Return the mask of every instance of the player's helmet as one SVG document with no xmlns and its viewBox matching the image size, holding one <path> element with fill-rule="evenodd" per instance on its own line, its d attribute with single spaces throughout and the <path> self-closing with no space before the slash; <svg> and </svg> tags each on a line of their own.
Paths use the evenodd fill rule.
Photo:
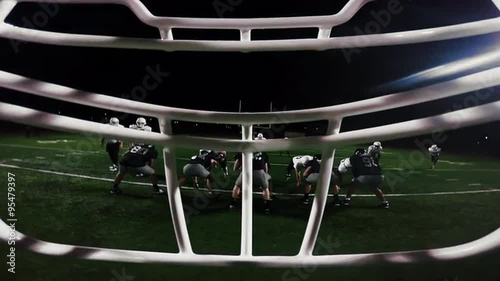
<svg viewBox="0 0 500 281">
<path fill-rule="evenodd" d="M 138 118 L 136 121 L 136 125 L 140 128 L 144 128 L 142 127 L 146 126 L 147 122 L 146 124 L 146 119 L 142 117 Z"/>
<path fill-rule="evenodd" d="M 312 157 L 316 160 L 321 160 L 322 159 L 322 155 L 321 154 L 317 154 Z"/>
<path fill-rule="evenodd" d="M 376 147 L 381 147 L 381 142 L 377 141 L 372 144 Z"/>
<path fill-rule="evenodd" d="M 365 149 L 363 148 L 357 148 L 354 152 L 355 155 L 361 155 L 366 153 Z"/>
<path fill-rule="evenodd" d="M 109 122 L 111 125 L 118 125 L 119 123 L 119 119 L 115 117 L 112 117 Z"/>
<path fill-rule="evenodd" d="M 262 133 L 260 133 L 257 135 L 257 139 L 261 140 L 265 138 L 264 137 Z"/>
</svg>

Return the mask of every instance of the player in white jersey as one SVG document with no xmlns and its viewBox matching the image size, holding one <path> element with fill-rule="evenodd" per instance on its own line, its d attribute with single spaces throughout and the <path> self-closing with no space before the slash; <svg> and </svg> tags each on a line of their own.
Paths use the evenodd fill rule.
<svg viewBox="0 0 500 281">
<path fill-rule="evenodd" d="M 114 172 L 118 170 L 118 157 L 120 149 L 123 147 L 123 142 L 120 140 L 114 139 L 110 139 L 102 138 L 101 141 L 101 147 L 105 142 L 106 144 L 106 152 L 107 152 L 112 163 L 112 165 L 108 167 L 111 172 Z M 120 128 L 124 128 L 124 126 L 120 124 L 119 123 L 119 119 L 113 116 L 110 120 L 109 125 Z"/>
<path fill-rule="evenodd" d="M 434 144 L 428 149 L 431 162 L 432 166 L 432 169 L 434 169 L 437 162 L 439 158 L 441 150 L 436 144 Z"/>
<path fill-rule="evenodd" d="M 368 147 L 367 152 L 367 153 L 376 161 L 374 162 L 378 164 L 380 159 L 382 150 L 383 150 L 382 146 L 380 142 L 377 141 Z"/>
<path fill-rule="evenodd" d="M 129 128 L 136 130 L 144 131 L 148 132 L 152 132 L 152 128 L 151 127 L 147 125 L 146 119 L 144 117 L 140 117 L 136 119 L 136 123 L 134 124 L 129 125 Z M 143 146 L 148 144 L 140 143 L 129 143 L 129 148 L 136 146 Z M 136 176 L 138 177 L 142 177 L 143 175 L 142 173 L 138 173 Z M 153 167 L 154 164 L 154 160 L 150 162 L 150 166 Z"/>
<path fill-rule="evenodd" d="M 299 155 L 294 157 L 290 160 L 290 161 L 288 166 L 286 170 L 286 174 L 285 179 L 287 180 L 291 178 L 291 171 L 295 169 L 295 171 L 297 186 L 299 186 L 301 181 L 300 176 L 300 168 L 304 168 L 307 162 L 313 160 L 314 158 L 313 156 L 307 155 Z M 316 155 L 317 159 L 321 161 L 321 155 Z"/>
<path fill-rule="evenodd" d="M 263 135 L 262 133 L 258 133 L 256 138 L 253 139 L 256 140 L 266 140 L 266 139 Z"/>
</svg>

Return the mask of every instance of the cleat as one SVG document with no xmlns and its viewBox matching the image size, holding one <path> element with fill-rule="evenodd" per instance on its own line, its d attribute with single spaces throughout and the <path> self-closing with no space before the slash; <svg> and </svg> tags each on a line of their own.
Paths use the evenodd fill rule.
<svg viewBox="0 0 500 281">
<path fill-rule="evenodd" d="M 158 188 L 153 188 L 153 194 L 157 195 L 159 194 L 163 194 L 166 192 L 162 189 Z"/>
<path fill-rule="evenodd" d="M 118 188 L 116 189 L 112 189 L 111 188 L 110 193 L 113 194 L 117 195 L 122 193 L 120 189 Z"/>
<path fill-rule="evenodd" d="M 138 173 L 137 172 L 136 177 L 142 177 L 145 176 L 141 173 Z"/>
<path fill-rule="evenodd" d="M 378 203 L 377 208 L 379 208 L 388 209 L 389 207 L 389 202 L 384 202 L 379 204 Z"/>
<path fill-rule="evenodd" d="M 309 203 L 309 198 L 304 198 L 303 200 L 302 198 L 302 202 L 304 205 L 308 205 L 310 202 Z"/>
<path fill-rule="evenodd" d="M 345 199 L 342 201 L 342 205 L 348 207 L 350 206 L 350 199 Z"/>
</svg>

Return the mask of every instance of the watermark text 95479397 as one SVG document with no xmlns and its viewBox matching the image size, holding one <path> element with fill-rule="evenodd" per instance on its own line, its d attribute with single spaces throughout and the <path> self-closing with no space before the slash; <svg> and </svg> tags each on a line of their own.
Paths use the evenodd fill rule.
<svg viewBox="0 0 500 281">
<path fill-rule="evenodd" d="M 8 196 L 7 201 L 8 199 L 7 206 L 7 216 L 8 214 L 7 222 L 10 228 L 8 240 L 8 245 L 10 246 L 8 250 L 7 260 L 8 268 L 9 273 L 15 273 L 16 259 L 15 251 L 16 235 L 16 224 L 17 220 L 16 213 L 16 206 L 15 202 L 16 200 L 15 196 L 16 186 L 16 178 L 14 174 L 7 172 L 7 192 Z"/>
</svg>

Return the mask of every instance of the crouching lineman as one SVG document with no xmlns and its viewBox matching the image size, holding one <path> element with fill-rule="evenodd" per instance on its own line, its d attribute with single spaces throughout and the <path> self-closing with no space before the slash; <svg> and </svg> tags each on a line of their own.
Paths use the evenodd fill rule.
<svg viewBox="0 0 500 281">
<path fill-rule="evenodd" d="M 384 178 L 382 170 L 378 164 L 376 164 L 374 159 L 369 155 L 366 152 L 363 148 L 358 148 L 352 156 L 343 160 L 340 164 L 338 169 L 340 173 L 344 173 L 348 171 L 348 168 L 352 168 L 352 173 L 353 177 L 352 182 L 347 192 L 346 197 L 343 203 L 344 206 L 349 206 L 351 198 L 357 187 L 362 186 L 369 186 L 380 201 L 380 204 L 376 207 L 383 208 L 389 208 L 389 204 L 380 188 Z"/>
<path fill-rule="evenodd" d="M 229 177 L 228 176 L 227 159 L 226 157 L 227 153 L 226 151 L 218 151 L 220 152 L 215 152 L 217 153 L 219 157 L 217 162 L 218 162 L 225 178 Z M 200 149 L 198 155 L 199 156 L 212 153 L 214 152 L 213 150 L 205 149 Z M 193 179 L 195 188 L 200 189 L 198 177 L 194 177 Z"/>
<path fill-rule="evenodd" d="M 436 144 L 434 144 L 428 149 L 431 162 L 432 168 L 433 169 L 435 169 L 435 166 L 439 158 L 441 150 Z"/>
<path fill-rule="evenodd" d="M 252 175 L 253 187 L 244 187 L 249 188 L 257 187 L 261 188 L 263 196 L 264 204 L 264 208 L 266 212 L 270 212 L 271 199 L 270 201 L 269 181 L 271 180 L 271 176 L 266 172 L 268 170 L 267 163 L 268 155 L 264 152 L 254 152 L 253 154 L 252 165 L 253 171 Z M 229 208 L 235 208 L 239 206 L 239 202 L 242 186 L 243 185 L 242 180 L 242 174 L 241 172 L 235 183 L 232 194 L 232 201 Z M 234 165 L 234 171 L 239 170 L 242 166 L 242 153 L 238 153 L 234 157 L 236 161 Z"/>
<path fill-rule="evenodd" d="M 300 168 L 304 168 L 306 163 L 312 160 L 316 157 L 317 160 L 321 160 L 321 155 L 319 154 L 314 156 L 306 155 L 302 155 L 294 156 L 290 161 L 286 169 L 286 171 L 285 180 L 289 180 L 291 177 L 291 171 L 295 169 L 295 175 L 297 188 L 300 184 L 301 180 L 300 172 Z"/>
<path fill-rule="evenodd" d="M 219 155 L 220 158 L 218 162 L 225 178 L 229 176 L 228 172 L 227 161 L 227 152 L 225 151 L 217 151 L 219 152 L 215 152 Z M 214 150 L 204 149 L 200 149 L 199 151 L 199 155 L 200 155 L 212 152 Z"/>
<path fill-rule="evenodd" d="M 211 170 L 215 165 L 220 158 L 219 155 L 212 151 L 206 151 L 206 153 L 201 154 L 192 156 L 188 163 L 183 168 L 183 176 L 179 180 L 179 187 L 183 186 L 187 178 L 201 177 L 202 178 L 207 179 L 207 184 L 208 194 L 212 195 L 213 184 L 214 180 L 211 174 Z"/>
<path fill-rule="evenodd" d="M 303 204 L 309 204 L 309 197 L 313 184 L 316 184 L 319 179 L 320 173 L 320 163 L 317 157 L 314 157 L 313 160 L 308 161 L 305 165 L 305 170 L 303 173 L 303 177 L 305 178 L 304 193 L 304 197 L 302 200 Z M 332 192 L 334 196 L 334 205 L 338 208 L 341 204 L 338 196 L 340 188 L 339 186 L 341 182 L 341 175 L 337 168 L 333 168 L 333 170 L 331 174 L 330 185 L 332 187 Z"/>
<path fill-rule="evenodd" d="M 158 187 L 158 180 L 155 171 L 149 164 L 154 159 L 158 157 L 156 150 L 150 145 L 136 145 L 128 150 L 123 156 L 120 162 L 118 175 L 117 173 L 111 192 L 113 194 L 120 194 L 121 192 L 119 185 L 123 179 L 126 174 L 131 173 L 141 173 L 149 177 L 153 186 L 153 193 L 156 194 L 164 193 L 164 191 Z"/>
<path fill-rule="evenodd" d="M 123 147 L 123 142 L 119 140 L 113 139 L 108 139 L 102 138 L 101 141 L 101 147 L 106 141 L 106 151 L 108 154 L 112 164 L 112 165 L 108 167 L 111 172 L 116 172 L 118 169 L 118 161 L 120 149 Z M 110 120 L 109 124 L 116 127 L 120 128 L 124 128 L 124 126 L 120 124 L 119 123 L 119 119 L 113 116 Z"/>
</svg>

